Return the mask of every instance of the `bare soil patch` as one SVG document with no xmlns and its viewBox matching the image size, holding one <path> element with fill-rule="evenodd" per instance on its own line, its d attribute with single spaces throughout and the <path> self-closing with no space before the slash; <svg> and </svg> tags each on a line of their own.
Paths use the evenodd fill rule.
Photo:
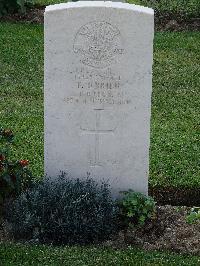
<svg viewBox="0 0 200 266">
<path fill-rule="evenodd" d="M 157 31 L 199 31 L 200 29 L 200 17 L 187 17 L 183 14 L 179 13 L 162 12 L 155 11 L 155 27 Z"/>
<path fill-rule="evenodd" d="M 160 205 L 187 206 L 200 206 L 200 189 L 199 187 L 195 188 L 179 187 L 149 187 L 149 195 L 153 197 L 156 202 Z"/>
<path fill-rule="evenodd" d="M 178 207 L 167 205 L 165 206 L 157 206 L 157 215 L 155 219 L 148 221 L 146 225 L 143 228 L 122 230 L 117 237 L 112 240 L 105 242 L 103 246 L 110 246 L 116 248 L 124 248 L 131 245 L 140 247 L 146 250 L 165 250 L 190 254 L 200 255 L 200 221 L 191 225 L 186 222 L 186 217 L 190 209 L 191 208 L 185 207 Z"/>
<path fill-rule="evenodd" d="M 0 21 L 18 22 L 23 22 L 32 23 L 43 24 L 44 22 L 44 13 L 45 7 L 35 7 L 37 8 L 32 8 L 28 9 L 26 13 L 24 14 L 17 13 L 4 16 L 0 18 Z"/>
</svg>

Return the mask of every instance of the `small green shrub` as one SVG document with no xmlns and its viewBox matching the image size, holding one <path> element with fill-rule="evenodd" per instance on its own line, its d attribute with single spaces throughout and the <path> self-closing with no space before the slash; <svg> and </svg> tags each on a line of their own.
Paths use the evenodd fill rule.
<svg viewBox="0 0 200 266">
<path fill-rule="evenodd" d="M 188 1 L 182 0 L 169 0 L 171 1 L 165 0 L 141 0 L 141 2 L 142 2 L 146 5 L 153 8 L 159 12 L 167 12 L 165 11 L 172 13 L 179 13 L 188 17 L 198 16 L 200 13 L 200 1 L 198 0 L 186 0 Z"/>
<path fill-rule="evenodd" d="M 190 213 L 191 214 L 187 215 L 186 219 L 187 223 L 192 224 L 193 224 L 198 221 L 200 221 L 200 207 L 196 207 L 192 208 Z"/>
<path fill-rule="evenodd" d="M 31 185 L 32 179 L 32 175 L 28 168 L 27 169 L 28 164 L 28 160 L 11 160 L 9 159 L 10 151 L 10 146 L 12 145 L 14 138 L 13 132 L 9 129 L 0 129 L 0 145 L 1 143 L 0 150 L 0 203 L 1 203 L 8 197 L 20 194 L 24 189 Z"/>
<path fill-rule="evenodd" d="M 1 16 L 5 15 L 9 13 L 20 12 L 24 13 L 26 11 L 26 7 L 34 2 L 32 1 L 34 0 L 0 0 L 0 16 Z"/>
<path fill-rule="evenodd" d="M 154 217 L 155 213 L 155 203 L 153 199 L 153 198 L 146 196 L 141 193 L 135 192 L 131 190 L 123 192 L 122 192 L 124 196 L 122 200 L 120 201 L 120 205 L 123 219 L 124 219 L 126 223 L 130 226 L 143 226 L 148 218 Z"/>
<path fill-rule="evenodd" d="M 183 16 L 181 17 L 189 18 L 194 17 L 198 18 L 200 14 L 200 1 L 198 0 L 169 0 L 127 0 L 127 2 L 135 4 L 137 4 L 145 6 L 152 8 L 156 11 L 157 14 L 164 15 L 165 13 L 172 14 L 179 14 Z"/>
<path fill-rule="evenodd" d="M 10 222 L 10 232 L 15 239 L 25 239 L 42 243 L 47 243 L 59 245 L 64 244 L 87 244 L 104 240 L 108 238 L 117 228 L 117 207 L 115 203 L 112 199 L 108 185 L 104 183 L 99 185 L 89 177 L 83 180 L 76 179 L 76 180 L 68 178 L 64 174 L 57 179 L 44 179 L 41 183 L 30 189 L 21 195 L 6 208 L 6 217 L 9 224 Z"/>
</svg>

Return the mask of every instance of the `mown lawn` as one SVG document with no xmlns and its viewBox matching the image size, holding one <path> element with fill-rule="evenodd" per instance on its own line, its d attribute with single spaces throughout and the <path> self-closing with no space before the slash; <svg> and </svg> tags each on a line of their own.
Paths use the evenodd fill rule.
<svg viewBox="0 0 200 266">
<path fill-rule="evenodd" d="M 154 49 L 153 88 L 152 107 L 150 165 L 150 184 L 154 186 L 158 185 L 167 186 L 175 186 L 200 187 L 200 166 L 199 161 L 200 147 L 199 143 L 200 139 L 200 95 L 199 91 L 200 77 L 200 55 L 199 51 L 200 43 L 200 32 L 164 33 L 156 33 Z M 19 159 L 25 158 L 29 160 L 34 176 L 43 176 L 43 27 L 39 25 L 0 23 L 0 34 L 1 38 L 0 47 L 0 108 L 1 116 L 0 123 L 2 127 L 11 128 L 16 134 L 16 144 L 13 151 L 13 155 Z"/>
<path fill-rule="evenodd" d="M 173 266 L 196 266 L 200 265 L 200 257 L 195 256 L 179 255 L 171 253 L 155 252 L 146 252 L 137 250 L 132 248 L 128 248 L 127 250 L 114 250 L 110 248 L 96 248 L 92 247 L 87 248 L 73 247 L 56 248 L 45 246 L 36 246 L 26 245 L 28 246 L 17 244 L 18 245 L 8 244 L 0 244 L 0 265 L 5 266 L 11 265 L 14 266 L 32 265 L 36 266 L 52 266 L 57 266 L 63 265 L 68 266 L 90 266 L 99 265 L 106 266 L 110 265 L 129 266 L 140 266 L 144 265 L 153 266 L 166 265 Z"/>
</svg>

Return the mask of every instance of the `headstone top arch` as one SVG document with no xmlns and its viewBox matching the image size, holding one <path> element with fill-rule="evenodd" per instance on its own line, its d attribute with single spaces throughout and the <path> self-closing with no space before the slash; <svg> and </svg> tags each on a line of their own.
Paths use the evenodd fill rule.
<svg viewBox="0 0 200 266">
<path fill-rule="evenodd" d="M 72 2 L 64 3 L 60 4 L 50 5 L 45 8 L 45 12 L 62 10 L 71 8 L 90 7 L 100 7 L 117 8 L 135 11 L 145 13 L 150 15 L 154 15 L 154 10 L 150 8 L 138 5 L 131 4 L 119 2 L 105 1 L 80 1 L 76 2 Z"/>
</svg>

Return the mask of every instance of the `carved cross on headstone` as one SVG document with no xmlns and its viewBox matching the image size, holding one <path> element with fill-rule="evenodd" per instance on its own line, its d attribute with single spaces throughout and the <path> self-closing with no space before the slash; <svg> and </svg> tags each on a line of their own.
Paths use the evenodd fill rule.
<svg viewBox="0 0 200 266">
<path fill-rule="evenodd" d="M 116 128 L 108 129 L 101 129 L 100 122 L 100 120 L 101 112 L 105 110 L 103 109 L 94 109 L 95 113 L 95 125 L 94 129 L 90 129 L 84 128 L 82 126 L 80 127 L 82 132 L 86 134 L 91 134 L 95 136 L 95 141 L 94 154 L 94 158 L 91 160 L 92 162 L 91 166 L 102 166 L 101 162 L 100 161 L 100 135 L 103 134 L 107 134 L 111 133 L 113 134 Z"/>
</svg>

